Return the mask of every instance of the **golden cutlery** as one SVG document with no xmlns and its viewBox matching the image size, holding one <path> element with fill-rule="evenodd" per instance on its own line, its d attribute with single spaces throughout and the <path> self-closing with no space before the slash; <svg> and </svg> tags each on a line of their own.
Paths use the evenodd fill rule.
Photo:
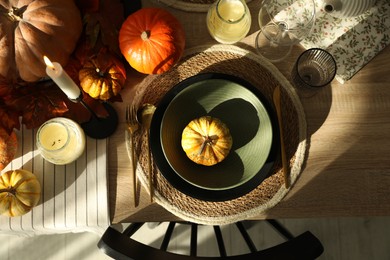
<svg viewBox="0 0 390 260">
<path fill-rule="evenodd" d="M 139 123 L 137 120 L 136 109 L 134 105 L 128 106 L 130 105 L 127 105 L 126 110 L 126 119 L 127 127 L 126 146 L 131 162 L 132 170 L 133 186 L 133 190 L 134 206 L 136 206 L 136 201 L 137 195 L 136 197 L 137 189 L 136 166 L 135 159 L 134 138 L 134 134 L 138 131 L 139 127 Z"/>
<path fill-rule="evenodd" d="M 280 140 L 281 156 L 283 169 L 283 173 L 285 185 L 286 188 L 289 188 L 290 184 L 289 179 L 288 165 L 286 155 L 284 140 L 283 129 L 283 124 L 281 108 L 281 92 L 279 84 L 274 90 L 273 95 L 273 101 L 276 109 L 279 127 L 279 129 L 280 135 L 279 133 Z"/>
<path fill-rule="evenodd" d="M 149 185 L 150 201 L 153 202 L 153 192 L 154 194 L 153 185 L 153 176 L 151 160 L 151 153 L 149 145 L 150 139 L 150 127 L 152 118 L 156 108 L 154 105 L 146 103 L 138 110 L 137 115 L 138 120 L 141 124 L 144 130 L 145 132 L 146 130 L 147 140 L 146 144 L 147 150 L 148 174 L 149 176 Z"/>
</svg>

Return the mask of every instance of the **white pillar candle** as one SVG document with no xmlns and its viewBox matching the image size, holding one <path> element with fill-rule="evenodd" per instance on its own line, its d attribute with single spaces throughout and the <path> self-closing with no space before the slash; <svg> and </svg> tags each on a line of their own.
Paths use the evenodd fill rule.
<svg viewBox="0 0 390 260">
<path fill-rule="evenodd" d="M 80 96 L 81 92 L 79 88 L 75 83 L 63 69 L 59 63 L 55 62 L 51 62 L 49 58 L 45 56 L 43 56 L 46 66 L 46 72 L 47 74 L 69 98 L 74 100 L 78 98 Z"/>
<path fill-rule="evenodd" d="M 57 117 L 49 120 L 40 126 L 37 132 L 36 141 L 37 147 L 42 157 L 46 160 L 54 164 L 60 165 L 69 164 L 79 158 L 84 151 L 85 147 L 85 136 L 83 131 L 79 125 L 75 122 L 73 120 L 61 117 Z"/>
</svg>

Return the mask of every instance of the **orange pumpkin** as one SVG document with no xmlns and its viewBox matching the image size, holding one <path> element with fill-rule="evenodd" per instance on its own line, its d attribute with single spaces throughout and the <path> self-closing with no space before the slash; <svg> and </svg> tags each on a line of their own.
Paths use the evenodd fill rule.
<svg viewBox="0 0 390 260">
<path fill-rule="evenodd" d="M 185 45 L 185 37 L 184 30 L 181 24 L 172 14 L 165 10 L 157 8 L 143 8 L 128 16 L 121 28 L 119 34 L 119 44 L 121 52 L 129 63 L 131 67 L 142 73 L 149 74 L 160 74 L 168 70 L 177 63 L 183 53 Z"/>
<path fill-rule="evenodd" d="M 34 174 L 26 170 L 20 169 L 16 170 L 11 170 L 4 173 L 0 176 L 0 214 L 5 215 L 11 217 L 20 216 L 25 214 L 38 204 L 41 196 L 41 188 L 40 184 L 38 180 Z"/>
<path fill-rule="evenodd" d="M 80 84 L 83 90 L 87 93 L 93 98 L 103 100 L 107 100 L 115 96 L 120 92 L 124 85 L 126 78 L 126 73 L 123 64 L 114 56 L 108 53 L 104 52 L 100 52 L 97 56 L 90 58 L 92 59 L 87 60 L 83 67 L 79 72 L 79 76 Z"/>
<path fill-rule="evenodd" d="M 58 62 L 63 65 L 67 63 L 69 56 L 73 51 L 75 47 L 82 30 L 82 23 L 80 13 L 73 0 L 52 0 L 48 1 L 40 0 L 5 0 L 0 2 L 0 69 L 0 75 L 11 81 L 15 81 L 19 79 L 32 82 L 46 76 L 45 67 L 43 60 L 43 55 L 47 56 L 52 60 Z"/>
<path fill-rule="evenodd" d="M 208 116 L 204 116 L 193 120 L 186 126 L 182 133 L 181 145 L 187 156 L 190 159 L 196 163 L 207 166 L 212 166 L 224 160 L 229 153 L 232 145 L 232 138 L 229 129 L 222 121 L 217 118 Z"/>
<path fill-rule="evenodd" d="M 7 132 L 4 128 L 0 127 L 0 171 L 4 169 L 13 159 L 16 153 L 18 144 L 17 140 L 17 136 L 13 130 L 10 135 Z"/>
</svg>

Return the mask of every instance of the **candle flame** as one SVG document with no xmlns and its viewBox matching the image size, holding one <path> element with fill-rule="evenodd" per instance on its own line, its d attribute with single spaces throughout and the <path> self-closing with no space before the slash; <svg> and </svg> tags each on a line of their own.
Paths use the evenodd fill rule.
<svg viewBox="0 0 390 260">
<path fill-rule="evenodd" d="M 47 56 L 43 56 L 44 61 L 46 65 L 52 69 L 56 69 L 55 68 L 53 64 Z"/>
</svg>

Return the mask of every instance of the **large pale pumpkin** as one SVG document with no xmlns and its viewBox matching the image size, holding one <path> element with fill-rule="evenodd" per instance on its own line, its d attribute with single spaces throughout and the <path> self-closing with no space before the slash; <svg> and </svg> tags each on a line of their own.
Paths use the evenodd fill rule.
<svg viewBox="0 0 390 260">
<path fill-rule="evenodd" d="M 126 72 L 124 67 L 122 63 L 114 56 L 108 53 L 103 52 L 92 58 L 86 61 L 82 68 L 79 72 L 79 76 L 80 84 L 83 90 L 87 93 L 93 98 L 103 100 L 107 100 L 117 95 L 122 89 L 124 85 L 126 78 Z"/>
<path fill-rule="evenodd" d="M 229 129 L 222 121 L 216 118 L 208 116 L 204 116 L 193 120 L 186 126 L 182 133 L 181 145 L 189 159 L 190 159 L 196 163 L 207 166 L 212 166 L 224 160 L 229 153 L 233 142 Z"/>
<path fill-rule="evenodd" d="M 12 217 L 24 215 L 37 205 L 40 199 L 41 195 L 41 187 L 39 182 L 34 174 L 26 170 L 20 169 L 8 171 L 0 175 L 0 213 L 7 216 Z"/>
<path fill-rule="evenodd" d="M 82 23 L 80 13 L 73 0 L 0 0 L 0 75 L 11 81 L 15 81 L 19 79 L 32 82 L 46 76 L 43 59 L 44 54 L 52 60 L 64 65 L 67 63 L 69 57 L 75 47 L 82 30 Z"/>
<path fill-rule="evenodd" d="M 142 73 L 149 74 L 160 74 L 170 69 L 181 57 L 183 53 L 185 45 L 185 37 L 184 30 L 181 24 L 172 14 L 165 10 L 158 8 L 143 8 L 128 16 L 120 29 L 119 38 L 119 45 L 122 53 L 132 68 Z"/>
</svg>

